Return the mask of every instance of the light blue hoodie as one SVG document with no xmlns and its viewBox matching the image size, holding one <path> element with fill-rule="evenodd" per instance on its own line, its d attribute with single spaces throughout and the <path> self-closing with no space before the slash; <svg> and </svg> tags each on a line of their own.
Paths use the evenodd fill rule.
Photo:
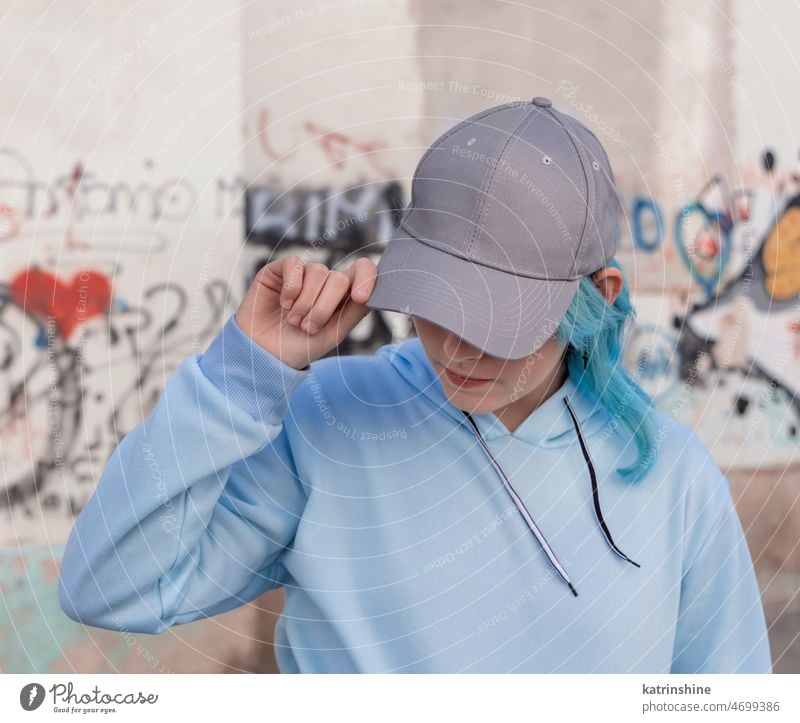
<svg viewBox="0 0 800 723">
<path fill-rule="evenodd" d="M 374 355 L 327 357 L 297 371 L 257 345 L 237 326 L 233 314 L 203 355 L 188 356 L 171 375 L 153 412 L 125 436 L 108 462 L 93 497 L 77 519 L 65 548 L 60 583 L 61 605 L 71 618 L 96 627 L 151 633 L 235 608 L 272 588 L 284 586 L 287 604 L 276 626 L 276 658 L 282 672 L 641 672 L 645 673 L 772 672 L 764 614 L 751 558 L 726 480 L 698 438 L 686 426 L 657 411 L 659 458 L 650 475 L 637 485 L 623 482 L 614 470 L 633 461 L 636 451 L 603 410 L 568 380 L 511 434 L 493 413 L 472 414 L 480 439 L 465 413 L 449 402 L 417 338 L 382 346 Z"/>
</svg>

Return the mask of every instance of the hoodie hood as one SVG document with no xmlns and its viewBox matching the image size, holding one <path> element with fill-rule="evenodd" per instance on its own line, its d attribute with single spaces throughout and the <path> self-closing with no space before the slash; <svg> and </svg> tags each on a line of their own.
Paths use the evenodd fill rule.
<svg viewBox="0 0 800 723">
<path fill-rule="evenodd" d="M 638 563 L 631 559 L 617 546 L 603 517 L 600 501 L 597 475 L 586 444 L 586 438 L 603 426 L 608 418 L 601 405 L 586 394 L 568 377 L 559 389 L 529 414 L 512 434 L 494 413 L 488 412 L 477 414 L 467 413 L 449 402 L 439 379 L 429 361 L 419 338 L 415 337 L 396 344 L 384 345 L 376 353 L 386 355 L 390 363 L 416 391 L 459 424 L 467 425 L 503 483 L 509 495 L 553 567 L 576 597 L 578 593 L 569 575 L 521 498 L 517 493 L 489 445 L 491 441 L 498 440 L 500 444 L 518 442 L 534 445 L 540 448 L 572 445 L 579 446 L 591 483 L 591 492 L 596 518 L 610 549 L 621 558 L 639 568 Z"/>
<path fill-rule="evenodd" d="M 471 415 L 486 442 L 495 440 L 520 441 L 538 446 L 555 447 L 578 443 L 575 428 L 564 400 L 568 400 L 579 423 L 584 438 L 591 436 L 607 424 L 609 417 L 603 406 L 578 387 L 569 375 L 560 388 L 531 413 L 512 434 L 493 412 L 475 413 Z M 385 356 L 393 367 L 414 390 L 423 396 L 441 412 L 448 415 L 458 424 L 468 424 L 465 413 L 448 399 L 441 382 L 432 366 L 418 337 L 413 337 L 398 343 L 384 345 L 377 350 L 376 354 Z"/>
</svg>

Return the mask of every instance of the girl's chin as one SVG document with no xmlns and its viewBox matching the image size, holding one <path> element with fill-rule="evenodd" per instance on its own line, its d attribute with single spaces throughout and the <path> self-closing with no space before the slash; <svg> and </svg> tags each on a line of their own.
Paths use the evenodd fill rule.
<svg viewBox="0 0 800 723">
<path fill-rule="evenodd" d="M 473 394 L 468 391 L 462 392 L 457 392 L 449 393 L 448 398 L 453 405 L 472 414 L 481 414 L 489 412 L 494 412 L 504 406 L 491 403 L 487 403 L 486 400 L 480 400 Z"/>
</svg>

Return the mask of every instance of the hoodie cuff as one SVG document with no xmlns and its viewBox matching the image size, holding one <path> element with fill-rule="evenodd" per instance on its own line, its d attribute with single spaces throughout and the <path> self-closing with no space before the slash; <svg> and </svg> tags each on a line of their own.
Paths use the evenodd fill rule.
<svg viewBox="0 0 800 723">
<path fill-rule="evenodd" d="M 308 376 L 310 364 L 300 370 L 290 366 L 262 347 L 244 332 L 236 321 L 234 312 L 217 335 L 212 341 L 204 353 L 198 357 L 198 365 L 205 377 L 231 400 L 257 420 L 262 419 L 271 424 L 280 424 L 287 411 L 291 392 Z"/>
</svg>

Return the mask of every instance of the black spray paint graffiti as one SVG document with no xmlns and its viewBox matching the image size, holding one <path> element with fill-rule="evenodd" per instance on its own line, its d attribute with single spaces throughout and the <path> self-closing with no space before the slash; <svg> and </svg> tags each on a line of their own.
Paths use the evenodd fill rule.
<svg viewBox="0 0 800 723">
<path fill-rule="evenodd" d="M 15 304 L 9 286 L 0 287 L 0 362 L 3 400 L 0 412 L 0 435 L 7 441 L 23 432 L 42 441 L 29 451 L 29 457 L 6 461 L 5 491 L 0 496 L 0 509 L 13 508 L 15 514 L 30 519 L 46 513 L 70 518 L 80 512 L 96 486 L 97 477 L 121 439 L 146 416 L 158 400 L 167 377 L 188 354 L 204 349 L 233 310 L 226 282 L 219 280 L 207 282 L 191 305 L 187 291 L 175 283 L 158 284 L 146 289 L 138 305 L 117 300 L 106 314 L 84 323 L 80 340 L 61 334 L 58 325 L 34 319 Z M 38 324 L 41 353 L 31 353 L 30 346 Z M 191 319 L 203 318 L 206 322 L 191 331 Z M 113 407 L 109 409 L 108 389 L 113 389 Z M 27 332 L 23 343 L 22 329 L 27 325 Z M 21 365 L 32 358 L 26 369 Z"/>
<path fill-rule="evenodd" d="M 79 162 L 74 163 L 69 172 L 44 180 L 37 177 L 28 159 L 21 153 L 9 148 L 0 148 L 0 211 L 4 228 L 0 236 L 10 237 L 23 226 L 25 221 L 33 219 L 73 223 L 101 218 L 118 218 L 128 223 L 135 221 L 149 224 L 159 221 L 183 222 L 197 212 L 199 193 L 193 184 L 185 177 L 160 177 L 156 165 L 149 159 L 143 160 L 140 178 L 135 182 L 105 180 Z M 239 178 L 227 179 L 218 178 L 214 187 L 214 206 L 217 218 L 243 213 L 244 182 Z"/>
<path fill-rule="evenodd" d="M 251 253 L 252 262 L 243 286 L 248 287 L 258 270 L 267 262 L 281 256 L 297 254 L 307 262 L 320 262 L 333 269 L 343 262 L 346 266 L 355 256 L 367 256 L 377 263 L 394 227 L 398 222 L 404 204 L 402 188 L 398 182 L 379 182 L 341 190 L 285 191 L 261 187 L 247 188 L 245 208 L 245 234 Z M 382 314 L 373 312 L 362 322 L 369 327 L 365 332 L 361 324 L 327 356 L 369 353 L 379 346 L 393 341 L 391 330 Z"/>
<path fill-rule="evenodd" d="M 364 249 L 372 244 L 385 243 L 398 218 L 403 201 L 401 188 L 398 182 L 381 182 L 338 190 L 286 191 L 262 187 L 249 187 L 246 192 L 245 231 L 247 242 L 277 248 L 287 243 L 306 244 L 326 248 L 343 255 Z"/>
</svg>

